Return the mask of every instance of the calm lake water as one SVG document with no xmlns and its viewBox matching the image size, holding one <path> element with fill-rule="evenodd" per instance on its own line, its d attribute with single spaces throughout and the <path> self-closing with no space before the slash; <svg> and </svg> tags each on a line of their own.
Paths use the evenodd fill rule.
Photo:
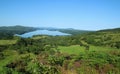
<svg viewBox="0 0 120 74">
<path fill-rule="evenodd" d="M 20 35 L 16 34 L 18 36 L 28 38 L 26 37 L 31 37 L 35 35 L 47 35 L 58 36 L 62 36 L 69 35 L 71 34 L 63 33 L 58 31 L 54 31 L 44 30 L 38 30 L 30 32 Z"/>
</svg>

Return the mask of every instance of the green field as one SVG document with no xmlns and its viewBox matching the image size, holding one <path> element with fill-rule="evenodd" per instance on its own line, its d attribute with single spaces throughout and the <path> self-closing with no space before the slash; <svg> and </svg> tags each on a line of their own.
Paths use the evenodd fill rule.
<svg viewBox="0 0 120 74">
<path fill-rule="evenodd" d="M 85 47 L 77 45 L 73 45 L 71 46 L 60 46 L 57 48 L 61 51 L 60 52 L 64 53 L 73 54 L 77 54 L 78 56 L 78 54 L 86 52 L 88 50 L 85 50 Z M 102 52 L 107 51 L 105 52 L 109 51 L 114 50 L 118 51 L 119 49 L 107 47 L 99 46 L 92 46 L 91 44 L 89 51 L 95 51 Z"/>
<path fill-rule="evenodd" d="M 7 45 L 14 44 L 18 41 L 16 40 L 0 40 L 0 45 Z"/>
</svg>

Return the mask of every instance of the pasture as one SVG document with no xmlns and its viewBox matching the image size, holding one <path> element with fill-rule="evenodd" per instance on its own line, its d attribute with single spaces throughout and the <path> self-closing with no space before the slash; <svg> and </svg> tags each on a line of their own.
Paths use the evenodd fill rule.
<svg viewBox="0 0 120 74">
<path fill-rule="evenodd" d="M 71 46 L 59 46 L 58 49 L 59 49 L 61 53 L 74 54 L 80 55 L 78 54 L 83 53 L 87 51 L 86 49 L 85 51 L 85 47 L 78 45 L 73 45 Z M 102 52 L 106 52 L 114 50 L 118 51 L 119 49 L 107 47 L 101 46 L 96 46 L 90 45 L 90 47 L 89 51 L 95 51 Z"/>
<path fill-rule="evenodd" d="M 9 45 L 14 44 L 18 41 L 16 40 L 0 40 L 0 45 Z"/>
</svg>

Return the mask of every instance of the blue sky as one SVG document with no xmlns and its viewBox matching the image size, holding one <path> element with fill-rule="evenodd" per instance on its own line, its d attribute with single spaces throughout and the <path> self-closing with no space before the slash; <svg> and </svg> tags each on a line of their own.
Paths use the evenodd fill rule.
<svg viewBox="0 0 120 74">
<path fill-rule="evenodd" d="M 120 27 L 120 0 L 0 0 L 0 26 L 5 26 L 22 25 L 26 26 L 43 27 L 48 27 L 65 28 L 72 28 L 86 30 L 95 30 L 111 28 L 115 28 Z"/>
</svg>

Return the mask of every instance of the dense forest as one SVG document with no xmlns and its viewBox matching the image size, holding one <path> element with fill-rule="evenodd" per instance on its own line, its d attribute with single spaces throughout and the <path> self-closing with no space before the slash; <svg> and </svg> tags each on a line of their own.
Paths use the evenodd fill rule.
<svg viewBox="0 0 120 74">
<path fill-rule="evenodd" d="M 34 31 L 35 30 L 39 28 L 16 26 L 14 27 L 0 27 L 0 73 L 3 74 L 120 74 L 120 30 L 119 28 L 115 29 L 106 30 L 94 31 L 84 31 L 71 29 L 69 30 L 59 30 L 62 32 L 71 34 L 73 35 L 65 36 L 55 36 L 41 35 L 37 35 L 30 38 L 23 38 L 13 35 L 16 34 L 22 34 L 26 32 Z"/>
</svg>

